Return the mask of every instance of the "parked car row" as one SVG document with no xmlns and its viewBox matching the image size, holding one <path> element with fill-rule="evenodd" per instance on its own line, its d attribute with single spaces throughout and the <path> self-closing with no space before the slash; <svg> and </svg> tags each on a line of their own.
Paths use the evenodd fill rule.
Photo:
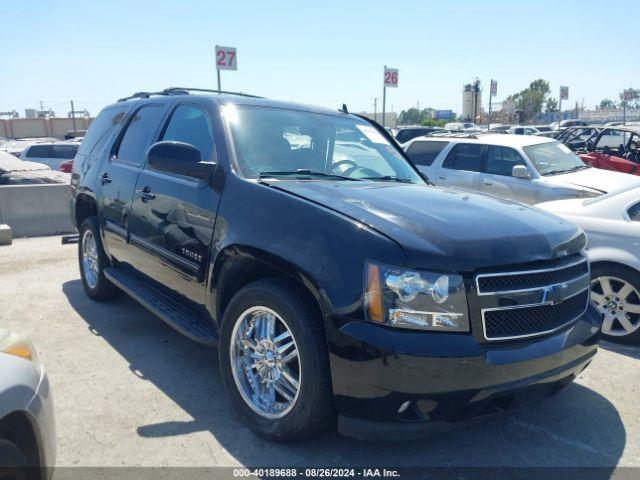
<svg viewBox="0 0 640 480">
<path fill-rule="evenodd" d="M 82 139 L 75 137 L 62 141 L 52 138 L 31 138 L 16 140 L 11 140 L 0 144 L 0 152 L 5 152 L 28 162 L 34 162 L 46 165 L 52 169 L 70 173 L 70 168 Z"/>
</svg>

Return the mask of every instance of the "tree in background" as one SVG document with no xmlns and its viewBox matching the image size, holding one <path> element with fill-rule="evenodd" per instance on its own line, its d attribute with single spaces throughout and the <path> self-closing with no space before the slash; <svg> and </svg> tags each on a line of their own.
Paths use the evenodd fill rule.
<svg viewBox="0 0 640 480">
<path fill-rule="evenodd" d="M 599 109 L 612 109 L 617 108 L 617 104 L 613 100 L 606 98 L 601 101 L 599 105 Z"/>
<path fill-rule="evenodd" d="M 421 124 L 422 126 L 433 127 L 443 127 L 445 124 L 455 120 L 455 113 L 452 118 L 453 119 L 448 120 L 434 119 L 427 119 L 422 121 Z"/>
<path fill-rule="evenodd" d="M 420 110 L 417 108 L 413 107 L 406 110 L 402 110 L 399 115 L 398 122 L 399 125 L 418 125 L 422 124 L 426 120 L 432 119 L 434 112 L 434 108 L 425 108 Z"/>
<path fill-rule="evenodd" d="M 546 107 L 545 111 L 549 113 L 553 113 L 558 111 L 559 106 L 558 104 L 558 100 L 553 97 L 549 97 L 546 102 Z"/>
<path fill-rule="evenodd" d="M 640 108 L 640 89 L 629 88 L 624 90 L 620 93 L 619 97 L 621 101 L 621 106 L 625 106 L 628 108 Z"/>
<path fill-rule="evenodd" d="M 530 121 L 538 114 L 542 112 L 542 108 L 546 101 L 550 91 L 549 83 L 542 79 L 537 79 L 530 83 L 529 87 L 516 94 L 510 96 L 509 99 L 514 100 L 516 104 L 516 111 L 518 112 L 520 121 L 524 123 Z"/>
</svg>

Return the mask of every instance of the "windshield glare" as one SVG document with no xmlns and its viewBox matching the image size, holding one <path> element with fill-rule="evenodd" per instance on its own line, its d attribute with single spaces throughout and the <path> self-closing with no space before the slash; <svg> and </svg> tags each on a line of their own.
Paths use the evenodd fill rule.
<svg viewBox="0 0 640 480">
<path fill-rule="evenodd" d="M 322 180 L 336 180 L 342 176 L 350 179 L 395 180 L 420 184 L 425 183 L 396 149 L 373 126 L 359 119 L 268 107 L 228 105 L 224 107 L 223 113 L 230 127 L 234 143 L 238 167 L 242 175 L 248 178 L 257 178 L 261 175 L 277 176 L 277 172 L 307 171 L 302 175 L 305 179 Z M 310 174 L 309 172 L 320 172 L 334 177 Z"/>
<path fill-rule="evenodd" d="M 573 153 L 569 148 L 559 142 L 555 141 L 553 142 L 543 143 L 524 147 L 525 151 L 541 175 L 550 175 L 587 167 L 578 156 Z"/>
</svg>

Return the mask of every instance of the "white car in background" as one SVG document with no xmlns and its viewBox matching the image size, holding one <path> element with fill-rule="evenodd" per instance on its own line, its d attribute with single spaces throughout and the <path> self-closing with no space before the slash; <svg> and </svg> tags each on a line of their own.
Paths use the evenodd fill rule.
<svg viewBox="0 0 640 480">
<path fill-rule="evenodd" d="M 605 338 L 623 343 L 631 343 L 640 344 L 640 186 L 585 200 L 581 199 L 564 200 L 544 203 L 537 205 L 540 209 L 553 213 L 579 225 L 586 232 L 588 239 L 588 256 L 591 263 L 592 289 L 591 298 L 603 317 L 602 332 Z"/>
<path fill-rule="evenodd" d="M 45 371 L 39 362 L 37 353 L 32 343 L 24 336 L 12 333 L 5 329 L 0 329 L 0 478 L 46 480 L 51 478 L 55 461 L 56 440 L 53 408 L 49 384 Z"/>
<path fill-rule="evenodd" d="M 589 167 L 567 147 L 553 139 L 531 135 L 484 134 L 480 135 L 469 134 L 447 137 L 419 137 L 401 145 L 418 169 L 437 185 L 483 193 L 528 204 L 532 204 L 568 198 L 586 198 L 599 196 L 610 191 L 640 186 L 640 177 L 619 172 Z"/>
<path fill-rule="evenodd" d="M 53 170 L 60 170 L 60 164 L 66 161 L 74 158 L 81 143 L 65 141 L 67 142 L 38 143 L 25 148 L 20 155 L 21 160 L 40 163 L 47 165 Z"/>
</svg>

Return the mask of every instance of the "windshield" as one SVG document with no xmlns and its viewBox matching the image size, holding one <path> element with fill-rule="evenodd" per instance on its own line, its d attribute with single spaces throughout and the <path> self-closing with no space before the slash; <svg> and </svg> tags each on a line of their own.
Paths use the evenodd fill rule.
<svg viewBox="0 0 640 480">
<path fill-rule="evenodd" d="M 240 173 L 247 178 L 270 177 L 299 177 L 306 180 L 373 180 L 406 182 L 424 184 L 423 180 L 397 150 L 380 132 L 367 122 L 354 118 L 267 107 L 227 105 L 222 111 L 231 128 Z"/>
<path fill-rule="evenodd" d="M 569 172 L 589 167 L 583 163 L 581 159 L 568 148 L 559 142 L 553 141 L 554 142 L 543 143 L 524 147 L 525 151 L 541 175 L 551 175 Z"/>
</svg>

